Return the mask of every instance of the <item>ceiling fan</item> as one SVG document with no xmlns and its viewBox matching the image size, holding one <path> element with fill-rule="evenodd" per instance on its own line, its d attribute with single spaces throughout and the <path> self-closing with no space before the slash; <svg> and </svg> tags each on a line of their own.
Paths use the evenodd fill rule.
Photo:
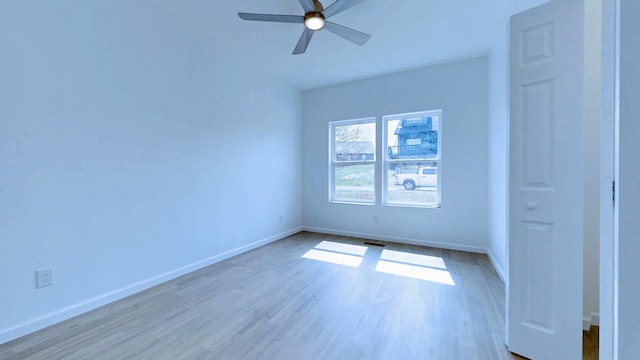
<svg viewBox="0 0 640 360">
<path fill-rule="evenodd" d="M 238 16 L 243 20 L 290 23 L 300 23 L 304 24 L 305 28 L 292 54 L 301 54 L 305 52 L 315 32 L 320 30 L 325 29 L 343 38 L 361 46 L 365 44 L 369 39 L 371 35 L 325 20 L 352 7 L 364 1 L 365 0 L 338 0 L 326 8 L 317 0 L 298 0 L 305 12 L 304 16 L 292 15 L 260 14 L 238 12 Z"/>
</svg>

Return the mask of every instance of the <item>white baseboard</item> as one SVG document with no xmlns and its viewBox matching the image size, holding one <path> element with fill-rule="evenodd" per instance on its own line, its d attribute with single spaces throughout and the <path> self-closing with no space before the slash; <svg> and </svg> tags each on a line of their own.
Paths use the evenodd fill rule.
<svg viewBox="0 0 640 360">
<path fill-rule="evenodd" d="M 79 315 L 134 294 L 189 273 L 257 248 L 302 231 L 301 226 L 260 240 L 232 250 L 207 258 L 196 262 L 113 291 L 57 310 L 8 328 L 0 329 L 0 344 L 2 344 Z"/>
<path fill-rule="evenodd" d="M 436 242 L 414 239 L 389 236 L 384 236 L 376 234 L 355 232 L 315 227 L 303 227 L 304 231 L 351 237 L 383 241 L 422 246 L 461 251 L 477 253 L 487 253 L 486 248 L 461 244 Z"/>
<path fill-rule="evenodd" d="M 583 316 L 583 330 L 584 330 L 588 331 L 592 325 L 595 326 L 599 326 L 599 321 L 600 317 L 598 312 L 593 312 L 589 315 L 587 315 Z"/>
<path fill-rule="evenodd" d="M 486 252 L 496 272 L 504 284 L 508 284 L 508 279 L 504 270 L 498 263 L 492 253 L 488 248 Z"/>
</svg>

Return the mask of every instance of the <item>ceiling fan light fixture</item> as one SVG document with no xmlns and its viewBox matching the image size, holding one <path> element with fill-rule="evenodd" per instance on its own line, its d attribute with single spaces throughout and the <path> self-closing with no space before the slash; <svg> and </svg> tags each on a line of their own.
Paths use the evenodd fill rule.
<svg viewBox="0 0 640 360">
<path fill-rule="evenodd" d="M 307 29 L 315 31 L 320 30 L 325 27 L 325 19 L 324 15 L 320 12 L 316 11 L 311 11 L 306 13 L 304 17 L 304 24 Z"/>
</svg>

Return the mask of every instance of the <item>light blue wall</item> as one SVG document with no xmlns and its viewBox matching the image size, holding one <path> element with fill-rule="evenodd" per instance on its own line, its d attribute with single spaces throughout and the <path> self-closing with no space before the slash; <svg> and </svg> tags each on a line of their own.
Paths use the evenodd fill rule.
<svg viewBox="0 0 640 360">
<path fill-rule="evenodd" d="M 405 242 L 448 247 L 476 251 L 485 251 L 487 231 L 487 161 L 488 109 L 487 57 L 482 57 L 340 85 L 303 92 L 303 129 L 302 136 L 304 225 L 309 229 Z M 328 202 L 328 123 L 331 121 L 394 114 L 434 109 L 443 109 L 441 174 L 442 178 L 442 209 L 409 208 L 339 204 Z"/>
<path fill-rule="evenodd" d="M 508 173 L 508 141 L 509 135 L 508 118 L 508 89 L 507 80 L 508 68 L 507 31 L 508 27 L 506 20 L 494 43 L 489 59 L 490 94 L 489 99 L 489 126 L 491 130 L 488 136 L 489 157 L 488 182 L 488 249 L 497 271 L 506 283 L 508 281 L 507 246 Z"/>
<path fill-rule="evenodd" d="M 0 3 L 0 275 L 0 342 L 194 268 L 258 242 L 269 241 L 301 227 L 301 92 L 258 73 L 231 55 L 218 51 L 214 42 L 170 19 L 168 14 L 141 2 L 119 1 L 13 1 Z M 55 286 L 35 290 L 34 270 L 55 266 Z"/>
<path fill-rule="evenodd" d="M 601 119 L 602 63 L 601 59 L 602 53 L 601 41 L 602 37 L 602 0 L 585 1 L 585 81 L 585 106 L 584 139 L 585 148 L 584 157 L 585 176 L 584 181 L 584 225 L 583 262 L 584 266 L 583 279 L 583 305 L 584 327 L 587 331 L 591 324 L 599 325 L 599 308 L 600 242 L 600 190 L 601 184 L 600 175 L 600 127 Z"/>
</svg>

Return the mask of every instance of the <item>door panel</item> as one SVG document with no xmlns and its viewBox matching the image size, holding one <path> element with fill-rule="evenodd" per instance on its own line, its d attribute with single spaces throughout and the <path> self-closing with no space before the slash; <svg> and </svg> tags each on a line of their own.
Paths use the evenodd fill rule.
<svg viewBox="0 0 640 360">
<path fill-rule="evenodd" d="M 510 23 L 510 119 L 509 270 L 507 327 L 510 350 L 531 359 L 581 359 L 582 342 L 582 265 L 584 162 L 583 119 L 583 20 L 583 5 L 581 0 L 556 0 L 513 16 Z"/>
<path fill-rule="evenodd" d="M 554 160 L 552 154 L 552 122 L 551 117 L 552 111 L 551 106 L 553 102 L 553 82 L 549 81 L 539 83 L 522 85 L 520 95 L 524 111 L 522 119 L 523 125 L 520 135 L 522 143 L 523 159 L 522 168 L 523 172 L 522 177 L 523 182 L 522 186 L 526 188 L 553 189 L 553 168 Z"/>
<path fill-rule="evenodd" d="M 524 297 L 525 302 L 522 307 L 522 321 L 524 325 L 548 333 L 553 333 L 555 318 L 554 309 L 548 300 L 553 297 L 554 280 L 551 272 L 547 268 L 548 264 L 553 263 L 552 241 L 553 237 L 553 224 L 530 222 L 521 222 L 524 252 L 520 255 L 527 260 L 523 267 L 523 281 L 531 285 L 524 288 Z"/>
</svg>

